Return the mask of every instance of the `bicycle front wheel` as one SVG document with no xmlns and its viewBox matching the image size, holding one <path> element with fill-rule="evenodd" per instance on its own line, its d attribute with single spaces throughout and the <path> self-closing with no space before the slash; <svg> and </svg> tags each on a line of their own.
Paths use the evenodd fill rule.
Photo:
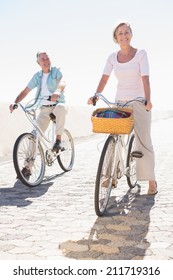
<svg viewBox="0 0 173 280">
<path fill-rule="evenodd" d="M 128 171 L 127 174 L 127 181 L 128 185 L 131 189 L 135 187 L 137 183 L 136 176 L 136 160 L 132 155 L 132 153 L 135 149 L 135 136 L 133 133 L 132 135 L 129 142 L 127 158 L 126 166 Z"/>
<path fill-rule="evenodd" d="M 24 184 L 30 187 L 34 187 L 38 185 L 42 182 L 45 172 L 45 164 L 44 153 L 41 145 L 39 141 L 38 143 L 38 147 L 36 147 L 36 142 L 33 134 L 29 133 L 24 133 L 19 136 L 16 141 L 13 150 L 13 157 L 14 167 L 17 174 L 17 178 Z"/>
<path fill-rule="evenodd" d="M 61 141 L 62 143 L 62 147 L 60 152 L 57 157 L 58 162 L 61 168 L 66 172 L 71 170 L 73 166 L 74 162 L 75 152 L 74 148 L 74 144 L 73 139 L 70 133 L 67 129 L 65 129 L 62 135 L 62 139 Z"/>
<path fill-rule="evenodd" d="M 106 210 L 107 206 L 110 196 L 112 187 L 113 173 L 114 160 L 115 146 L 116 142 L 113 136 L 109 136 L 106 141 L 102 151 L 98 167 L 96 179 L 95 190 L 95 211 L 98 216 L 102 216 Z"/>
</svg>

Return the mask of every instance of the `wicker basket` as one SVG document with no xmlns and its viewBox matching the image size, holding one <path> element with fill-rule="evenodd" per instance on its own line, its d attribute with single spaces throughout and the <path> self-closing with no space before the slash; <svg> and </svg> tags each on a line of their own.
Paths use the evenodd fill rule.
<svg viewBox="0 0 173 280">
<path fill-rule="evenodd" d="M 133 110 L 128 108 L 118 108 L 118 110 L 119 110 L 130 113 L 130 116 L 125 118 L 104 118 L 95 116 L 97 115 L 97 114 L 106 110 L 108 110 L 108 108 L 99 108 L 94 111 L 91 118 L 92 122 L 92 131 L 95 133 L 117 134 L 130 134 L 132 130 L 134 125 Z M 117 110 L 117 108 L 111 108 L 111 110 Z"/>
</svg>

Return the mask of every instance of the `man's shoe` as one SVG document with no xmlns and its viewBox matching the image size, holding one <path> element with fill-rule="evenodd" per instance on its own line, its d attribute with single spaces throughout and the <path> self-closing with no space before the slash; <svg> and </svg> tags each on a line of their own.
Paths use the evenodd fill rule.
<svg viewBox="0 0 173 280">
<path fill-rule="evenodd" d="M 25 167 L 21 170 L 21 172 L 26 179 L 29 179 L 30 175 L 31 177 L 31 173 L 30 169 L 29 169 Z"/>
<path fill-rule="evenodd" d="M 52 150 L 57 153 L 58 153 L 61 148 L 61 141 L 60 140 L 56 140 L 56 142 L 55 142 L 53 147 Z"/>
</svg>

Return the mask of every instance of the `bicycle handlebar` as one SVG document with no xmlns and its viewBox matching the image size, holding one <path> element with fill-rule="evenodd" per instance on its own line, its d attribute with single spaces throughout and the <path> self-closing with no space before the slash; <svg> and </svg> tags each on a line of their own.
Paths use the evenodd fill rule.
<svg viewBox="0 0 173 280">
<path fill-rule="evenodd" d="M 24 111 L 26 111 L 25 107 L 19 102 L 18 103 L 14 103 L 13 106 L 13 110 L 17 109 L 20 104 L 20 106 Z M 48 100 L 46 101 L 51 101 L 51 95 L 47 96 L 40 98 L 38 99 Z M 30 103 L 32 100 L 29 102 Z"/>
<path fill-rule="evenodd" d="M 142 97 L 138 97 L 128 101 L 127 100 L 124 104 L 122 100 L 122 102 L 112 102 L 105 98 L 105 96 L 104 96 L 100 93 L 96 93 L 92 98 L 93 106 L 95 106 L 98 99 L 99 98 L 103 101 L 110 107 L 110 105 L 115 105 L 119 106 L 121 105 L 123 107 L 127 106 L 128 104 L 134 101 L 137 101 L 142 103 L 146 106 L 147 105 L 147 101 L 146 99 Z"/>
<path fill-rule="evenodd" d="M 94 106 L 96 106 L 97 98 L 96 94 L 92 99 L 93 105 Z"/>
<path fill-rule="evenodd" d="M 49 97 L 45 100 L 51 101 L 51 96 L 52 95 L 48 96 Z"/>
</svg>

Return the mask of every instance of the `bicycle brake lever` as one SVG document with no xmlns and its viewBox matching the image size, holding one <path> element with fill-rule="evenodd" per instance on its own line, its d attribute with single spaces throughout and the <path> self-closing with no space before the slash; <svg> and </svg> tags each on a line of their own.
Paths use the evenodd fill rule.
<svg viewBox="0 0 173 280">
<path fill-rule="evenodd" d="M 14 104 L 13 106 L 13 110 L 17 109 L 18 108 L 18 104 Z"/>
</svg>

